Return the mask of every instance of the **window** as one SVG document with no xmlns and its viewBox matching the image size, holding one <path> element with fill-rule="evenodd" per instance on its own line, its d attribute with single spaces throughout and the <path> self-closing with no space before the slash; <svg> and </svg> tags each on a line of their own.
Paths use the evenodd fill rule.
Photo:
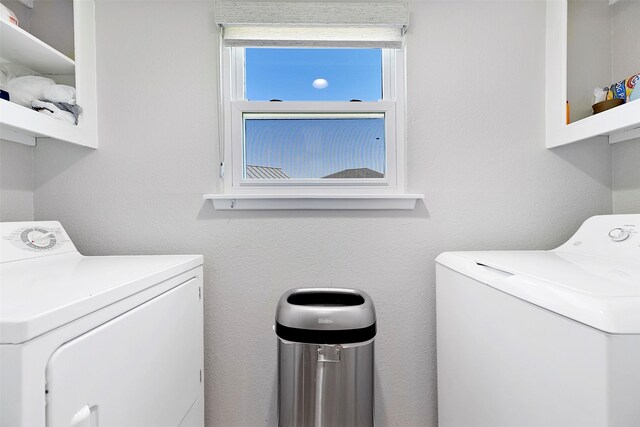
<svg viewBox="0 0 640 427">
<path fill-rule="evenodd" d="M 403 194 L 405 190 L 404 93 L 404 68 L 403 27 L 406 23 L 406 5 L 361 3 L 352 4 L 334 3 L 227 2 L 216 5 L 217 20 L 221 28 L 221 90 L 222 130 L 221 174 L 225 193 L 235 195 L 306 195 Z M 371 9 L 380 12 L 374 5 L 391 9 L 392 25 L 370 26 L 377 21 L 371 15 Z M 291 24 L 317 24 L 333 20 L 355 20 L 353 27 L 342 21 L 332 25 L 302 27 Z M 270 21 L 276 15 L 281 22 Z M 244 10 L 246 3 L 251 3 L 250 9 Z"/>
</svg>

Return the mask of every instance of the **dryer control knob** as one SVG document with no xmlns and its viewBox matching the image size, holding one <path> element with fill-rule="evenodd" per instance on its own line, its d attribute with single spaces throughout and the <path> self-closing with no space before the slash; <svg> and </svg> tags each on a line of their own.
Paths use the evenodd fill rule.
<svg viewBox="0 0 640 427">
<path fill-rule="evenodd" d="M 618 227 L 613 229 L 609 232 L 609 236 L 613 242 L 620 242 L 624 241 L 629 238 L 630 234 L 627 230 Z"/>
</svg>

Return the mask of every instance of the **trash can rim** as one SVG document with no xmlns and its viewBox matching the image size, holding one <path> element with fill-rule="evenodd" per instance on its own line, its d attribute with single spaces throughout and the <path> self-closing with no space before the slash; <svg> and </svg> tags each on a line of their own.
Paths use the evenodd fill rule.
<svg viewBox="0 0 640 427">
<path fill-rule="evenodd" d="M 361 330 L 354 336 L 372 338 L 375 334 L 376 317 L 374 304 L 367 293 L 359 289 L 339 288 L 300 288 L 290 289 L 281 296 L 277 306 L 275 319 L 276 323 L 276 333 L 282 338 L 293 341 L 299 341 L 290 337 L 304 337 L 304 331 L 324 331 L 317 335 L 323 337 L 318 339 L 326 339 L 328 332 L 336 332 L 336 336 L 353 337 L 354 332 Z M 332 304 L 333 300 L 324 300 L 317 304 L 304 300 L 304 304 L 290 303 L 291 295 L 308 295 L 325 296 L 331 294 L 336 295 L 336 304 Z M 360 298 L 359 303 L 354 304 L 350 296 L 345 299 L 351 299 L 342 305 L 340 298 L 347 295 Z M 279 332 L 288 331 L 286 338 Z M 360 334 L 364 330 L 368 330 L 366 334 Z"/>
</svg>

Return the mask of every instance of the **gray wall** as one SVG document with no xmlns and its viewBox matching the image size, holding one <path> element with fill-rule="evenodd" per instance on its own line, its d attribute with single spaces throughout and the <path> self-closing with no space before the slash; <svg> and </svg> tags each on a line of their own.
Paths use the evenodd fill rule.
<svg viewBox="0 0 640 427">
<path fill-rule="evenodd" d="M 34 198 L 33 159 L 33 147 L 6 141 L 0 140 L 0 221 L 28 221 L 34 219 Z"/>
<path fill-rule="evenodd" d="M 614 213 L 640 213 L 640 139 L 629 141 L 613 145 L 613 209 Z"/>
<path fill-rule="evenodd" d="M 568 0 L 567 50 L 567 98 L 570 102 L 571 122 L 583 119 L 592 115 L 593 91 L 596 87 L 604 87 L 612 84 L 612 31 L 611 8 L 606 0 Z"/>
<path fill-rule="evenodd" d="M 34 9 L 28 8 L 17 0 L 3 0 L 0 2 L 14 12 L 19 21 L 19 26 L 71 58 L 74 58 L 73 21 L 73 0 L 34 0 Z"/>
<path fill-rule="evenodd" d="M 0 221 L 26 221 L 34 219 L 33 200 L 33 166 L 32 155 L 33 151 L 31 147 L 11 142 L 0 140 Z M 27 30 L 29 25 L 29 9 L 17 0 L 2 0 L 3 4 L 15 13 L 21 27 Z"/>
<path fill-rule="evenodd" d="M 19 22 L 20 27 L 27 31 L 29 30 L 29 17 L 30 9 L 23 4 L 17 0 L 2 0 L 1 3 L 11 10 L 16 16 Z"/>
<path fill-rule="evenodd" d="M 28 146 L 6 141 L 0 140 L 0 221 L 28 221 L 34 219 L 34 193 L 33 148 Z M 72 0 L 36 0 L 34 9 L 29 9 L 17 0 L 3 0 L 2 3 L 13 11 L 18 18 L 20 27 L 45 40 L 51 45 L 69 56 L 73 58 L 73 5 Z M 60 83 L 64 81 L 56 78 Z"/>
<path fill-rule="evenodd" d="M 640 20 L 640 2 L 635 1 L 621 0 L 612 7 L 612 36 L 613 74 L 614 80 L 620 80 L 630 76 L 635 73 L 640 73 L 640 37 L 638 37 L 637 24 Z M 616 144 L 612 146 L 613 154 L 613 208 L 615 213 L 640 213 L 640 139 Z"/>
<path fill-rule="evenodd" d="M 238 427 L 276 424 L 275 340 L 271 327 L 277 299 L 286 289 L 297 286 L 356 286 L 372 295 L 380 318 L 377 343 L 376 400 L 378 426 L 430 426 L 436 423 L 434 258 L 444 250 L 504 248 L 551 248 L 567 239 L 587 216 L 611 212 L 611 148 L 606 144 L 582 143 L 547 151 L 544 146 L 545 6 L 541 1 L 495 2 L 415 2 L 408 42 L 408 190 L 426 194 L 425 204 L 409 212 L 326 212 L 320 211 L 218 212 L 200 196 L 219 187 L 217 176 L 216 41 L 211 1 L 104 1 L 96 3 L 100 142 L 97 152 L 60 143 L 42 143 L 35 151 L 36 178 L 35 203 L 36 219 L 60 219 L 84 254 L 203 253 L 205 257 L 205 352 L 207 421 L 210 426 Z"/>
<path fill-rule="evenodd" d="M 34 35 L 70 58 L 75 58 L 74 50 L 73 13 L 73 0 L 34 0 L 34 9 L 31 9 L 29 19 L 29 31 Z"/>
<path fill-rule="evenodd" d="M 638 37 L 638 22 L 640 22 L 640 2 L 636 0 L 620 0 L 611 7 L 611 34 L 612 72 L 613 82 L 619 81 L 628 77 L 634 74 L 640 73 L 640 37 Z"/>
</svg>

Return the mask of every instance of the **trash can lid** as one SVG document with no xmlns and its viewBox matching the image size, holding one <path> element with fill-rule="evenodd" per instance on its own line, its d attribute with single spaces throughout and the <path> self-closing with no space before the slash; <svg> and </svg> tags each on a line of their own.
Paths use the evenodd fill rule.
<svg viewBox="0 0 640 427">
<path fill-rule="evenodd" d="M 279 337 L 292 341 L 309 342 L 322 342 L 329 343 L 365 341 L 374 337 L 376 319 L 375 310 L 372 300 L 365 292 L 356 289 L 334 288 L 300 288 L 290 290 L 283 294 L 279 301 L 276 312 L 276 332 Z M 322 334 L 309 334 L 304 331 L 333 331 L 342 333 Z"/>
</svg>

